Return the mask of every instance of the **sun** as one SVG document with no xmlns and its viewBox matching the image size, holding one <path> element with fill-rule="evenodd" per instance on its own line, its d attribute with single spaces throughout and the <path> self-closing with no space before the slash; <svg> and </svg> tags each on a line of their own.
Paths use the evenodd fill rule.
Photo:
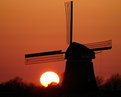
<svg viewBox="0 0 121 97">
<path fill-rule="evenodd" d="M 41 75 L 40 79 L 40 83 L 45 87 L 47 87 L 49 84 L 54 83 L 58 84 L 60 80 L 58 75 L 57 74 L 57 73 L 50 71 L 48 72 L 46 72 Z"/>
</svg>

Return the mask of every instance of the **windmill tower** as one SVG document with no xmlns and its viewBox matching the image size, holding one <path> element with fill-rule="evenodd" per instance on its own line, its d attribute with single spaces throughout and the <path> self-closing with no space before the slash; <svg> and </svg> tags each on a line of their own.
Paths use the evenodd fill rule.
<svg viewBox="0 0 121 97">
<path fill-rule="evenodd" d="M 73 42 L 73 6 L 73 1 L 70 1 L 65 3 L 67 16 L 67 33 L 69 33 L 69 40 L 68 38 L 69 45 L 66 51 L 66 52 L 61 51 L 63 50 L 58 50 L 54 51 L 44 52 L 29 54 L 25 54 L 25 64 L 28 65 L 33 64 L 37 64 L 51 62 L 62 61 L 66 59 L 66 65 L 65 70 L 64 77 L 62 85 L 63 88 L 66 93 L 71 92 L 71 93 L 78 92 L 82 91 L 83 92 L 89 91 L 90 93 L 90 90 L 94 90 L 97 88 L 96 85 L 95 75 L 94 73 L 92 59 L 94 59 L 96 53 L 95 52 L 104 50 L 108 50 L 112 48 L 112 41 L 110 40 L 98 42 L 94 43 L 82 44 L 75 42 Z M 79 88 L 77 90 L 77 85 L 78 85 Z M 76 85 L 75 84 L 75 83 L 79 83 Z"/>
</svg>

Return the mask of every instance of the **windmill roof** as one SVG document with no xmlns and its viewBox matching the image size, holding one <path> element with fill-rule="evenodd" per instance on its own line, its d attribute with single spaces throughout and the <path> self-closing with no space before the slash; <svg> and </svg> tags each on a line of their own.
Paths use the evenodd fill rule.
<svg viewBox="0 0 121 97">
<path fill-rule="evenodd" d="M 70 45 L 67 49 L 65 55 L 65 59 L 74 60 L 88 59 L 94 59 L 95 57 L 95 53 L 90 49 L 86 47 L 86 46 L 79 43 L 74 42 L 70 44 Z"/>
</svg>

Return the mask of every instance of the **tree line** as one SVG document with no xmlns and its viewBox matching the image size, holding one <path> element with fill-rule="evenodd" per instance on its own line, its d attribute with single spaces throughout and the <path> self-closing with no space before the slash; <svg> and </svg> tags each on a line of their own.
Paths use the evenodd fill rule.
<svg viewBox="0 0 121 97">
<path fill-rule="evenodd" d="M 38 86 L 32 83 L 27 83 L 23 82 L 22 78 L 18 77 L 16 77 L 6 82 L 2 83 L 0 83 L 0 97 L 66 97 L 68 96 L 65 96 L 62 90 L 60 85 L 56 85 L 52 83 L 46 88 L 41 86 Z M 98 86 L 99 89 L 97 94 L 96 97 L 121 97 L 121 75 L 117 73 L 118 74 L 113 74 L 111 77 L 106 80 L 105 81 L 103 77 L 101 77 L 97 76 L 96 78 Z M 80 97 L 76 95 L 77 96 L 72 96 L 75 97 Z M 72 97 L 71 94 L 69 97 Z M 75 83 L 75 85 L 77 84 L 79 83 Z M 78 84 L 77 87 L 78 89 Z"/>
</svg>

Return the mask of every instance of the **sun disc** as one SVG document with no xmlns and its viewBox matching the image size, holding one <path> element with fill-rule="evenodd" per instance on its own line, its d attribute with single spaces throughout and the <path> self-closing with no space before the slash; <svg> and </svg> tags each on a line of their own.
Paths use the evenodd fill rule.
<svg viewBox="0 0 121 97">
<path fill-rule="evenodd" d="M 59 80 L 59 76 L 54 72 L 48 71 L 50 72 L 46 72 L 41 75 L 40 79 L 40 83 L 45 87 L 46 87 L 50 84 L 53 83 L 53 82 L 58 84 L 60 79 Z"/>
</svg>

